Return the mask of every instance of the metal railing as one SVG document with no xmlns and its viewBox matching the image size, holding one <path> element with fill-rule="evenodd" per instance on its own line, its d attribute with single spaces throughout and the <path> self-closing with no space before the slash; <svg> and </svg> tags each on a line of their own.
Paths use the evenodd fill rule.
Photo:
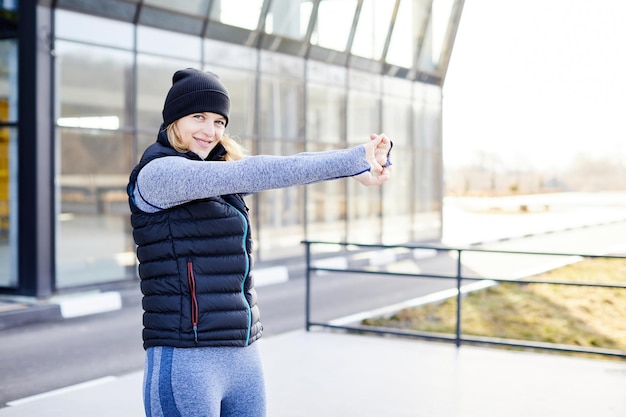
<svg viewBox="0 0 626 417">
<path fill-rule="evenodd" d="M 471 252 L 478 253 L 549 256 L 564 257 L 622 259 L 626 260 L 626 256 L 543 252 L 496 250 L 469 248 L 458 248 L 429 245 L 399 245 L 361 244 L 344 242 L 302 241 L 306 248 L 306 265 L 305 318 L 307 332 L 313 326 L 376 334 L 414 337 L 427 340 L 434 340 L 455 343 L 458 348 L 463 344 L 473 344 L 494 345 L 519 348 L 526 348 L 576 353 L 592 354 L 617 357 L 626 359 L 626 351 L 542 342 L 491 337 L 464 335 L 462 329 L 462 310 L 463 294 L 461 282 L 466 281 L 492 281 L 496 283 L 539 284 L 617 289 L 626 289 L 626 285 L 608 284 L 584 282 L 570 282 L 530 279 L 517 279 L 463 275 L 463 254 Z M 362 325 L 339 325 L 328 322 L 316 322 L 311 320 L 311 285 L 312 275 L 316 271 L 363 274 L 385 275 L 395 277 L 448 279 L 456 281 L 456 319 L 454 335 L 446 333 L 437 333 Z M 357 268 L 336 268 L 317 265 L 313 262 L 311 249 L 312 245 L 331 245 L 364 250 L 380 249 L 387 250 L 401 249 L 408 250 L 434 250 L 438 252 L 452 252 L 456 254 L 456 271 L 454 275 L 436 274 L 403 273 Z"/>
</svg>

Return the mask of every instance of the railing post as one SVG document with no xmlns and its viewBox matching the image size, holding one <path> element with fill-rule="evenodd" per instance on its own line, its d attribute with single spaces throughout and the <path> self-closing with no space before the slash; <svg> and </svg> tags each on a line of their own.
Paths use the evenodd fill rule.
<svg viewBox="0 0 626 417">
<path fill-rule="evenodd" d="M 456 347 L 460 347 L 461 343 L 461 308 L 462 304 L 461 299 L 461 288 L 462 266 L 461 258 L 462 254 L 462 250 L 457 248 L 457 265 L 456 278 L 457 300 L 456 322 L 455 341 Z"/>
<path fill-rule="evenodd" d="M 311 263 L 310 242 L 305 241 L 306 249 L 305 248 L 306 263 L 305 280 L 306 284 L 305 295 L 305 322 L 306 320 L 305 327 L 308 333 L 310 326 L 310 285 Z"/>
</svg>

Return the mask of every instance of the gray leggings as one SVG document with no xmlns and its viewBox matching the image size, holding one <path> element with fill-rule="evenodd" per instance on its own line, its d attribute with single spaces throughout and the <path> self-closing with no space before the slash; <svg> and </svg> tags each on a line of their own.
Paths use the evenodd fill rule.
<svg viewBox="0 0 626 417">
<path fill-rule="evenodd" d="M 264 380 L 258 347 L 255 343 L 247 347 L 222 347 L 188 348 L 155 347 L 147 348 L 144 375 L 144 404 L 147 417 L 265 417 L 266 407 Z"/>
</svg>

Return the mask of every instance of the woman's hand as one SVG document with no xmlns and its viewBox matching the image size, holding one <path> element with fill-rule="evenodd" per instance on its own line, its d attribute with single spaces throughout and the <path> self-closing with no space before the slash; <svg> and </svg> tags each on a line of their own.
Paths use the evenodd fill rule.
<svg viewBox="0 0 626 417">
<path fill-rule="evenodd" d="M 352 177 L 365 186 L 375 185 L 379 185 L 385 182 L 389 179 L 390 171 L 389 167 L 385 167 L 388 161 L 387 158 L 392 145 L 390 140 L 383 134 L 379 135 L 371 134 L 369 142 L 365 144 L 366 158 L 370 165 L 370 170 Z"/>
<path fill-rule="evenodd" d="M 376 160 L 380 165 L 384 167 L 388 166 L 388 162 L 389 154 L 393 145 L 390 139 L 383 133 L 379 135 L 374 133 L 369 135 L 371 140 L 375 140 L 382 136 L 382 140 L 375 150 L 375 156 Z"/>
</svg>

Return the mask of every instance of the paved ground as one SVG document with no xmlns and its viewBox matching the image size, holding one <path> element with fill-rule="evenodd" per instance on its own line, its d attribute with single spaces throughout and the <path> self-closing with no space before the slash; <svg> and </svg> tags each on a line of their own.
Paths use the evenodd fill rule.
<svg viewBox="0 0 626 417">
<path fill-rule="evenodd" d="M 500 417 L 557 416 L 580 417 L 623 417 L 626 413 L 626 362 L 583 359 L 536 353 L 515 352 L 467 346 L 458 349 L 452 345 L 412 340 L 316 331 L 309 332 L 299 331 L 265 339 L 260 342 L 266 372 L 269 417 L 357 416 L 362 417 Z M 16 402 L 0 410 L 0 417 L 143 416 L 141 397 L 142 372 L 136 372 L 120 378 L 109 377 L 83 385 Z"/>
</svg>

